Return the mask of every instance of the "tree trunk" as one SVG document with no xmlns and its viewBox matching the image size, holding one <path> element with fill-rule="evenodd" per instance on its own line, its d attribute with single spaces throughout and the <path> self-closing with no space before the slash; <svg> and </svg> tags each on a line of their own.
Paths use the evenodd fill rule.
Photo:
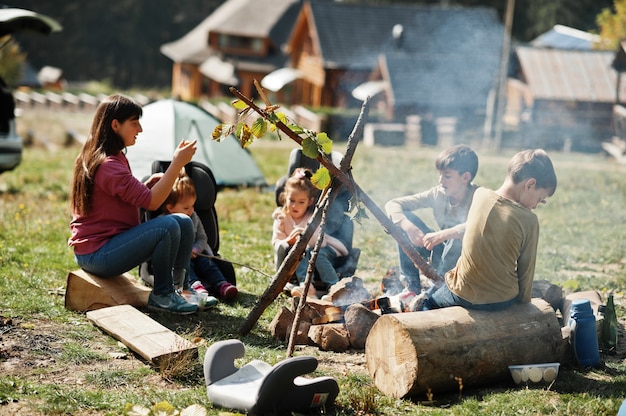
<svg viewBox="0 0 626 416">
<path fill-rule="evenodd" d="M 383 315 L 373 326 L 367 338 L 365 351 L 368 370 L 376 386 L 385 394 L 399 399 L 427 392 L 437 393 L 457 389 L 461 386 L 486 384 L 493 381 L 510 379 L 509 365 L 560 361 L 563 345 L 560 326 L 554 311 L 548 303 L 541 299 L 533 298 L 531 303 L 514 305 L 504 311 L 490 312 L 468 310 L 461 307 L 451 307 L 437 310 Z"/>
</svg>

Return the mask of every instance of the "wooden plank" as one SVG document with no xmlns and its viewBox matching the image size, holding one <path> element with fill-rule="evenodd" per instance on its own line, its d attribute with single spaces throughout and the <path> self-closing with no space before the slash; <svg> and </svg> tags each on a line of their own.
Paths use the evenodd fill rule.
<svg viewBox="0 0 626 416">
<path fill-rule="evenodd" d="M 68 309 L 83 312 L 118 305 L 127 304 L 138 307 L 146 306 L 151 289 L 138 283 L 134 277 L 128 273 L 113 277 L 104 278 L 85 272 L 82 268 L 68 273 L 67 286 L 65 298 L 65 307 Z"/>
<path fill-rule="evenodd" d="M 136 309 L 129 305 L 118 305 L 87 312 L 86 316 L 94 324 L 124 344 L 145 359 L 157 364 L 161 359 L 187 351 L 197 355 L 197 347 L 193 344 Z"/>
</svg>

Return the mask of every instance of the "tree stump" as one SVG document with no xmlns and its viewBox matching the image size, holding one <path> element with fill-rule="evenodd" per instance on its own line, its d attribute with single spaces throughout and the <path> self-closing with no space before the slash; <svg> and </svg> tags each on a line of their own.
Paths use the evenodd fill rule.
<svg viewBox="0 0 626 416">
<path fill-rule="evenodd" d="M 384 394 L 397 398 L 410 397 L 430 391 L 434 393 L 453 390 L 462 386 L 479 385 L 510 378 L 508 365 L 550 362 L 558 361 L 562 353 L 562 337 L 559 323 L 553 308 L 542 299 L 533 298 L 531 303 L 515 305 L 504 311 L 490 312 L 468 310 L 461 307 L 451 307 L 437 310 L 383 315 L 376 321 L 367 338 L 365 350 L 368 370 L 376 385 Z"/>
</svg>

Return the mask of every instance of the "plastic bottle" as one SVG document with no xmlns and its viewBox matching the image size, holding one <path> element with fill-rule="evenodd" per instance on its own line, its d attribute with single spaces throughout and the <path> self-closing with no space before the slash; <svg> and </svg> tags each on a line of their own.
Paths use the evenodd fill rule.
<svg viewBox="0 0 626 416">
<path fill-rule="evenodd" d="M 604 317 L 601 328 L 601 346 L 604 351 L 616 353 L 618 338 L 618 324 L 615 306 L 613 296 L 614 295 L 610 294 L 604 309 Z"/>
<path fill-rule="evenodd" d="M 572 302 L 569 323 L 571 329 L 570 338 L 570 343 L 576 359 L 579 365 L 586 367 L 598 367 L 601 363 L 599 352 L 598 341 L 596 329 L 596 320 L 589 300 L 585 299 L 577 299 Z"/>
</svg>

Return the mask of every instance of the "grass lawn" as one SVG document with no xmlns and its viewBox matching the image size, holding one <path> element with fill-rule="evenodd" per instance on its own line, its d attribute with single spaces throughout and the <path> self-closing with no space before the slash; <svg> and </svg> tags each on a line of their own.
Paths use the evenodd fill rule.
<svg viewBox="0 0 626 416">
<path fill-rule="evenodd" d="M 62 145 L 67 128 L 86 135 L 91 115 L 35 113 L 18 120 L 22 129 L 33 129 L 37 141 L 25 150 L 23 162 L 16 170 L 0 174 L 0 399 L 0 414 L 39 415 L 43 414 L 120 415 L 128 403 L 148 407 L 165 400 L 180 410 L 195 403 L 204 406 L 210 415 L 230 414 L 213 407 L 207 399 L 200 360 L 191 363 L 175 372 L 151 366 L 92 325 L 83 314 L 65 310 L 63 293 L 68 272 L 77 268 L 72 253 L 67 247 L 69 211 L 68 199 L 73 161 L 80 147 Z M 626 168 L 603 156 L 551 152 L 560 184 L 554 196 L 537 209 L 541 230 L 535 280 L 547 280 L 564 288 L 565 293 L 596 289 L 605 300 L 608 293 L 614 293 L 621 322 L 620 335 L 623 339 L 626 285 L 624 227 L 626 223 Z M 426 403 L 426 396 L 401 401 L 382 395 L 367 373 L 363 351 L 327 352 L 311 347 L 297 347 L 295 355 L 316 355 L 321 363 L 316 374 L 333 375 L 342 389 L 334 407 L 328 414 L 347 415 L 429 414 L 434 415 L 516 414 L 521 415 L 615 415 L 626 396 L 626 346 L 622 338 L 617 355 L 602 355 L 603 368 L 588 370 L 564 363 L 553 386 L 516 387 L 511 380 L 495 385 L 467 387 L 460 392 L 434 392 L 433 400 Z M 272 364 L 284 358 L 287 346 L 271 338 L 267 328 L 280 307 L 290 305 L 290 299 L 281 295 L 266 311 L 249 334 L 239 337 L 238 329 L 269 282 L 266 274 L 273 274 L 273 257 L 270 243 L 274 194 L 270 189 L 227 189 L 219 193 L 216 204 L 221 228 L 221 255 L 251 268 L 236 266 L 240 296 L 233 304 L 221 304 L 210 312 L 180 318 L 149 311 L 151 317 L 197 344 L 200 356 L 213 341 L 235 337 L 246 343 L 246 361 L 256 357 Z M 392 148 L 359 146 L 353 161 L 353 175 L 358 184 L 381 208 L 390 198 L 427 189 L 438 182 L 433 160 L 441 149 L 413 147 Z M 369 287 L 376 288 L 387 270 L 396 265 L 396 243 L 372 216 L 355 227 L 355 243 L 362 251 L 356 275 L 364 279 Z M 295 143 L 265 139 L 255 142 L 249 149 L 271 185 L 285 173 L 289 153 Z M 499 187 L 506 173 L 507 164 L 514 151 L 507 150 L 497 154 L 477 150 L 481 162 L 475 183 L 493 188 Z M 335 142 L 335 150 L 343 151 L 345 143 Z"/>
</svg>

